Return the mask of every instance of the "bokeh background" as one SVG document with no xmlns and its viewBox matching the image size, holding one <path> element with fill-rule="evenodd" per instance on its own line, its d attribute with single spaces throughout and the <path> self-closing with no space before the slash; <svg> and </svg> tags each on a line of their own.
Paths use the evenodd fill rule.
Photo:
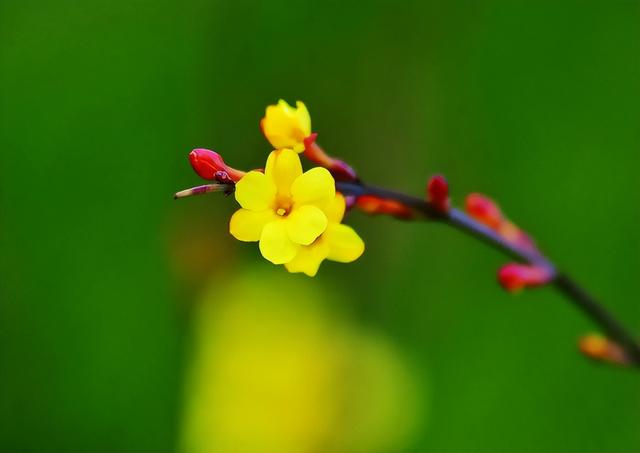
<svg viewBox="0 0 640 453">
<path fill-rule="evenodd" d="M 399 452 L 513 451 L 624 452 L 640 451 L 640 374 L 590 363 L 576 352 L 576 339 L 594 327 L 550 288 L 509 296 L 495 285 L 495 270 L 506 260 L 488 248 L 441 226 L 351 215 L 348 220 L 367 242 L 367 252 L 355 265 L 325 264 L 315 279 L 291 275 L 261 259 L 256 247 L 232 240 L 226 226 L 235 201 L 214 195 L 173 202 L 174 191 L 200 183 L 185 158 L 192 147 L 216 148 L 231 164 L 245 169 L 261 166 L 269 150 L 257 127 L 266 105 L 281 99 L 306 101 L 322 146 L 352 163 L 366 180 L 420 194 L 430 173 L 446 173 L 458 204 L 470 190 L 495 195 L 507 213 L 628 324 L 639 330 L 638 277 L 640 254 L 638 175 L 640 168 L 640 4 L 636 1 L 268 1 L 167 0 L 4 1 L 0 5 L 0 451 Z"/>
</svg>

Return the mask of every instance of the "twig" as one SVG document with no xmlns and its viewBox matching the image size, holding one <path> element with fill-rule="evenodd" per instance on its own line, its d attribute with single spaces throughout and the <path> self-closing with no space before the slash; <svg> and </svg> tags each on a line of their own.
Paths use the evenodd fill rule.
<svg viewBox="0 0 640 453">
<path fill-rule="evenodd" d="M 344 194 L 358 197 L 368 195 L 399 202 L 422 214 L 426 219 L 443 223 L 453 227 L 473 237 L 482 241 L 503 253 L 521 262 L 544 267 L 552 273 L 552 283 L 563 294 L 580 310 L 605 332 L 611 340 L 615 342 L 624 350 L 627 360 L 635 366 L 640 366 L 640 344 L 633 335 L 624 327 L 598 302 L 585 290 L 564 273 L 559 273 L 553 263 L 546 257 L 537 251 L 522 247 L 506 240 L 493 230 L 478 222 L 460 210 L 452 208 L 445 212 L 441 212 L 424 199 L 382 188 L 358 183 L 336 182 L 336 188 Z"/>
<path fill-rule="evenodd" d="M 540 251 L 525 234 L 503 217 L 499 209 L 492 201 L 482 197 L 471 206 L 467 200 L 467 208 L 471 215 L 450 206 L 447 181 L 441 176 L 432 177 L 427 187 L 428 197 L 422 198 L 363 183 L 345 162 L 329 157 L 315 142 L 315 133 L 305 139 L 305 154 L 311 161 L 329 169 L 336 179 L 336 190 L 353 199 L 365 212 L 382 213 L 405 219 L 421 218 L 447 225 L 489 245 L 522 264 L 511 263 L 501 268 L 498 279 L 505 289 L 513 290 L 526 286 L 552 284 L 607 335 L 607 339 L 591 336 L 583 337 L 580 344 L 582 352 L 589 356 L 606 362 L 633 365 L 640 368 L 640 344 L 636 338 L 584 289 L 565 274 L 558 271 L 554 263 Z M 179 198 L 216 191 L 230 195 L 235 189 L 235 183 L 241 179 L 245 173 L 227 166 L 218 154 L 210 150 L 196 149 L 190 155 L 191 164 L 202 178 L 218 182 L 178 192 L 174 197 Z M 510 234 L 505 233 L 504 226 L 509 227 Z M 511 236 L 515 231 L 517 235 L 515 239 Z"/>
</svg>

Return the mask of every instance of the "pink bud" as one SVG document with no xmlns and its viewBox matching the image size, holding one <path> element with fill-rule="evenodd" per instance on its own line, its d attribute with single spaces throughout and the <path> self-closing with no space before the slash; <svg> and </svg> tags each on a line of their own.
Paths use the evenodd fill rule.
<svg viewBox="0 0 640 453">
<path fill-rule="evenodd" d="M 533 287 L 543 285 L 551 281 L 553 275 L 551 271 L 543 266 L 529 265 L 511 263 L 502 267 L 498 273 L 498 281 L 503 288 L 511 293 L 522 289 L 526 287 Z"/>
<path fill-rule="evenodd" d="M 447 180 L 441 175 L 435 175 L 429 179 L 427 186 L 427 197 L 429 202 L 439 211 L 444 213 L 448 211 L 450 206 L 449 193 L 449 188 Z"/>
<path fill-rule="evenodd" d="M 237 182 L 244 174 L 244 172 L 234 169 L 226 165 L 221 156 L 216 152 L 206 149 L 199 148 L 192 151 L 189 155 L 189 159 L 193 169 L 201 178 L 208 180 L 215 180 L 224 183 Z"/>
<path fill-rule="evenodd" d="M 356 203 L 359 209 L 369 214 L 378 214 L 389 215 L 401 219 L 411 219 L 414 215 L 413 211 L 407 206 L 395 200 L 385 199 L 372 195 L 362 195 L 357 198 Z"/>
<path fill-rule="evenodd" d="M 499 208 L 495 202 L 489 198 L 479 193 L 471 193 L 466 200 L 466 207 L 468 214 L 480 222 L 492 228 L 498 228 L 504 219 L 502 214 Z"/>
<path fill-rule="evenodd" d="M 195 172 L 202 178 L 208 180 L 214 180 L 217 172 L 222 171 L 226 171 L 226 166 L 224 161 L 218 153 L 207 149 L 194 149 L 189 155 L 190 162 Z"/>
</svg>

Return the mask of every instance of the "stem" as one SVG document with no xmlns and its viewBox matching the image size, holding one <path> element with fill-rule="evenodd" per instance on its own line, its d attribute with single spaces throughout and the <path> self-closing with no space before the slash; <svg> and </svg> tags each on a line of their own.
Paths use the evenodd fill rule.
<svg viewBox="0 0 640 453">
<path fill-rule="evenodd" d="M 431 220 L 443 222 L 464 232 L 482 241 L 515 259 L 527 263 L 545 267 L 554 273 L 554 267 L 550 261 L 536 251 L 522 248 L 508 241 L 492 229 L 476 221 L 460 210 L 453 208 L 444 213 L 436 209 L 428 202 L 420 198 L 378 187 L 352 183 L 336 182 L 336 189 L 345 194 L 358 196 L 365 195 L 371 195 L 381 198 L 395 200 L 415 210 Z"/>
<path fill-rule="evenodd" d="M 623 349 L 628 360 L 632 365 L 640 366 L 640 345 L 634 336 L 624 327 L 598 302 L 585 290 L 564 273 L 559 273 L 553 263 L 546 257 L 537 251 L 521 247 L 506 240 L 494 231 L 470 217 L 464 212 L 454 208 L 444 213 L 439 211 L 427 201 L 420 198 L 378 187 L 358 183 L 336 182 L 336 188 L 345 195 L 351 195 L 355 196 L 370 195 L 384 199 L 395 200 L 413 209 L 430 220 L 438 221 L 453 227 L 489 245 L 516 260 L 533 265 L 546 267 L 552 273 L 554 286 L 571 301 L 580 310 L 606 333 L 608 337 Z"/>
<path fill-rule="evenodd" d="M 634 336 L 627 330 L 596 300 L 566 274 L 558 274 L 555 278 L 553 282 L 556 288 L 561 292 L 598 325 L 602 328 L 604 332 L 620 346 L 625 352 L 630 362 L 637 366 L 640 366 L 640 346 Z"/>
</svg>

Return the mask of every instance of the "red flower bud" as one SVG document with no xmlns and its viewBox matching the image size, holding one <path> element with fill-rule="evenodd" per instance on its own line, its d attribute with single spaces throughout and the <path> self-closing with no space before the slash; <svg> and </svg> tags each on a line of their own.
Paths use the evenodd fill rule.
<svg viewBox="0 0 640 453">
<path fill-rule="evenodd" d="M 245 173 L 227 166 L 221 156 L 216 152 L 206 149 L 199 149 L 194 149 L 189 155 L 189 159 L 193 169 L 202 178 L 208 180 L 216 180 L 223 183 L 227 183 L 230 181 L 237 182 Z M 219 178 L 225 175 L 224 182 Z"/>
<path fill-rule="evenodd" d="M 483 195 L 476 193 L 471 193 L 466 200 L 466 209 L 470 216 L 489 227 L 494 229 L 498 228 L 504 219 L 500 209 L 493 200 Z"/>
<path fill-rule="evenodd" d="M 364 195 L 357 198 L 356 205 L 363 211 L 369 214 L 380 214 L 389 215 L 401 219 L 409 219 L 413 217 L 413 212 L 409 207 L 395 200 L 390 200 L 371 195 Z"/>
<path fill-rule="evenodd" d="M 442 175 L 435 175 L 429 179 L 427 186 L 427 197 L 429 202 L 439 211 L 443 213 L 448 212 L 450 205 L 448 181 Z"/>
<path fill-rule="evenodd" d="M 481 194 L 473 193 L 466 198 L 466 209 L 470 216 L 479 222 L 492 229 L 509 242 L 523 248 L 535 251 L 537 248 L 534 241 L 528 235 L 512 222 L 505 218 L 497 204 L 489 198 Z"/>
<path fill-rule="evenodd" d="M 522 289 L 526 287 L 531 287 L 540 286 L 550 282 L 553 277 L 552 271 L 542 266 L 517 264 L 511 263 L 502 267 L 498 273 L 498 281 L 503 288 L 511 293 Z"/>
</svg>

